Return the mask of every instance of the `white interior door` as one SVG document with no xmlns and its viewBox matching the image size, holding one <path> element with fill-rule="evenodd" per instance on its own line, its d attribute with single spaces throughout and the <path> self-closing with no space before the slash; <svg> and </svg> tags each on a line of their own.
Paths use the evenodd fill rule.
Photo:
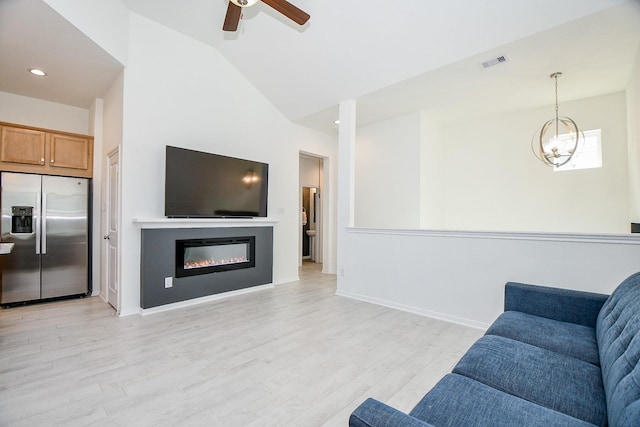
<svg viewBox="0 0 640 427">
<path fill-rule="evenodd" d="M 107 244 L 107 272 L 106 276 L 107 286 L 107 300 L 119 313 L 119 273 L 118 269 L 119 251 L 119 238 L 118 234 L 119 226 L 119 186 L 120 182 L 119 169 L 119 150 L 116 150 L 108 155 L 108 167 L 106 208 L 107 220 L 107 232 L 104 237 Z"/>
</svg>

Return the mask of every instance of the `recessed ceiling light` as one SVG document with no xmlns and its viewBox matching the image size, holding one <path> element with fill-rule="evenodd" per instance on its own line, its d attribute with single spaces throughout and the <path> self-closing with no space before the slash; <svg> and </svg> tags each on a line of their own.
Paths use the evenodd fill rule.
<svg viewBox="0 0 640 427">
<path fill-rule="evenodd" d="M 28 71 L 33 74 L 39 76 L 46 76 L 47 74 L 47 73 L 40 69 L 34 68 L 29 68 Z"/>
</svg>

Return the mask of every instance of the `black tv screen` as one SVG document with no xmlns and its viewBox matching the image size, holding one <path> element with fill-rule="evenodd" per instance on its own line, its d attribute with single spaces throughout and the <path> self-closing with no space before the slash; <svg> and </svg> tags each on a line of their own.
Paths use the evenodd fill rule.
<svg viewBox="0 0 640 427">
<path fill-rule="evenodd" d="M 268 164 L 170 146 L 166 146 L 165 201 L 165 216 L 176 218 L 258 217 L 267 217 Z"/>
</svg>

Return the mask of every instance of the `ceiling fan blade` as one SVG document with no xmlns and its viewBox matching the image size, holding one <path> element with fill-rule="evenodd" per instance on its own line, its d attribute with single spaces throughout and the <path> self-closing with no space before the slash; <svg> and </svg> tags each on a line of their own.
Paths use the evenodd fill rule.
<svg viewBox="0 0 640 427">
<path fill-rule="evenodd" d="M 261 0 L 265 3 L 271 7 L 284 15 L 295 22 L 300 25 L 304 25 L 309 19 L 310 15 L 285 0 Z"/>
<path fill-rule="evenodd" d="M 223 26 L 223 31 L 227 31 L 232 32 L 237 30 L 238 26 L 241 16 L 242 11 L 241 7 L 240 7 L 229 1 L 228 7 Z"/>
</svg>

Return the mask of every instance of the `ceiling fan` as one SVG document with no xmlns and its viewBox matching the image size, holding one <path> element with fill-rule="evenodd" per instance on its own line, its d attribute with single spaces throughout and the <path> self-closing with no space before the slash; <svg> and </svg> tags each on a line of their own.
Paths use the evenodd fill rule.
<svg viewBox="0 0 640 427">
<path fill-rule="evenodd" d="M 228 8 L 223 26 L 223 31 L 227 31 L 231 32 L 236 31 L 242 14 L 242 8 L 249 7 L 255 4 L 260 0 L 229 0 Z M 285 0 L 261 0 L 266 4 L 295 22 L 300 25 L 304 25 L 311 16 Z"/>
</svg>

